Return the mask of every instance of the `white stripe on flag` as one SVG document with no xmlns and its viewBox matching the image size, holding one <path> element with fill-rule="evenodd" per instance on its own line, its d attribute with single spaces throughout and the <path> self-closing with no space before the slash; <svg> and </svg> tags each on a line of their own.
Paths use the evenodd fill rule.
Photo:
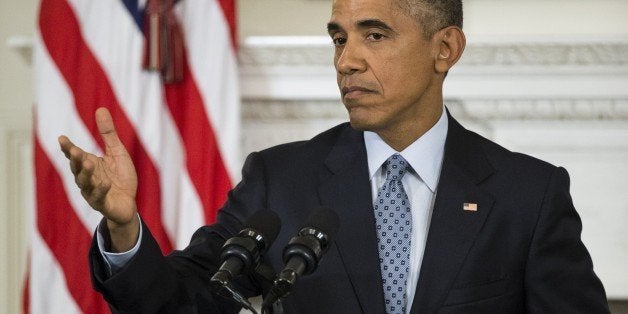
<svg viewBox="0 0 628 314">
<path fill-rule="evenodd" d="M 240 99 L 236 58 L 235 54 L 232 48 L 229 27 L 218 1 L 194 0 L 180 1 L 177 7 L 177 11 L 188 49 L 188 53 L 191 70 L 194 76 L 219 144 L 221 153 L 233 182 L 237 182 L 240 175 L 240 145 L 239 141 L 240 119 Z M 206 25 L 206 27 L 198 27 L 198 25 Z"/>
</svg>

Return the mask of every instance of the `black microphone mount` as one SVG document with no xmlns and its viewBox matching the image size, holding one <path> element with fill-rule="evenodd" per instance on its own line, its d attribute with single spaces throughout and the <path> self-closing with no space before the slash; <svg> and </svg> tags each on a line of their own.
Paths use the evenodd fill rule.
<svg viewBox="0 0 628 314">
<path fill-rule="evenodd" d="M 247 228 L 239 232 L 238 236 L 228 239 L 223 246 L 220 259 L 224 261 L 219 269 L 210 280 L 213 287 L 218 288 L 224 286 L 230 282 L 244 270 L 249 271 L 255 268 L 259 263 L 263 252 L 267 250 L 268 246 L 263 234 L 251 228 Z"/>
<path fill-rule="evenodd" d="M 232 300 L 247 309 L 257 314 L 248 299 L 235 289 L 231 282 L 237 277 L 242 274 L 249 274 L 253 273 L 260 263 L 263 255 L 274 241 L 280 229 L 281 223 L 276 213 L 269 210 L 262 210 L 253 214 L 246 222 L 243 229 L 235 236 L 227 240 L 223 246 L 221 252 L 220 259 L 222 263 L 218 271 L 214 274 L 210 280 L 210 285 L 213 291 L 221 296 Z"/>
<path fill-rule="evenodd" d="M 333 211 L 326 208 L 320 208 L 309 217 L 305 225 L 296 236 L 291 239 L 283 251 L 283 259 L 286 264 L 285 268 L 278 274 L 273 283 L 273 285 L 264 298 L 262 305 L 263 313 L 268 313 L 272 311 L 276 314 L 282 312 L 281 299 L 285 297 L 292 292 L 293 287 L 300 276 L 311 274 L 316 270 L 323 255 L 329 249 L 337 231 L 339 226 L 339 216 Z"/>
<path fill-rule="evenodd" d="M 330 245 L 330 236 L 315 228 L 309 227 L 305 227 L 299 231 L 298 236 L 292 238 L 289 242 L 283 253 L 283 260 L 287 263 L 285 269 L 280 272 L 275 280 L 274 284 L 280 297 L 286 296 L 291 292 L 294 285 L 299 276 L 311 274 L 317 268 L 322 256 L 328 249 Z"/>
</svg>

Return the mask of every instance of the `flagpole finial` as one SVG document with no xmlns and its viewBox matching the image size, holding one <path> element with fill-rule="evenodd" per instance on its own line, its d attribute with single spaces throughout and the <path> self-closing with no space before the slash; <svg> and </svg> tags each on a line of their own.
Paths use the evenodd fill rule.
<svg viewBox="0 0 628 314">
<path fill-rule="evenodd" d="M 164 83 L 176 83 L 183 80 L 184 72 L 184 41 L 181 27 L 176 18 L 174 11 L 174 2 L 171 0 L 148 0 L 146 8 L 146 15 L 144 21 L 145 46 L 143 66 L 146 70 L 153 71 L 160 71 Z"/>
</svg>

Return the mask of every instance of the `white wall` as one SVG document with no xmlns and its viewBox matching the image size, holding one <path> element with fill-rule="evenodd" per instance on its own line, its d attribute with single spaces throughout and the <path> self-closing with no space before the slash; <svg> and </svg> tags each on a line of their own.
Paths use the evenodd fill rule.
<svg viewBox="0 0 628 314">
<path fill-rule="evenodd" d="M 621 44 L 628 36 L 628 0 L 466 0 L 465 26 L 470 45 L 466 62 L 448 83 L 449 95 L 458 116 L 470 126 L 510 147 L 537 155 L 568 167 L 572 175 L 574 199 L 581 212 L 585 227 L 584 237 L 594 256 L 597 270 L 613 289 L 616 297 L 626 297 L 621 287 L 624 274 L 614 274 L 615 269 L 623 267 L 628 253 L 624 228 L 615 230 L 617 225 L 627 222 L 626 182 L 607 181 L 618 173 L 626 175 L 628 117 L 626 71 L 628 63 L 628 47 Z M 19 36 L 33 37 L 38 2 L 34 0 L 0 0 L 0 311 L 0 313 L 18 313 L 20 284 L 25 265 L 28 194 L 31 190 L 30 130 L 32 122 L 31 105 L 33 100 L 28 45 L 22 46 Z M 293 47 L 294 37 L 273 48 L 266 47 L 258 42 L 243 47 L 243 76 L 245 88 L 243 150 L 248 151 L 281 141 L 308 137 L 320 129 L 344 119 L 327 61 L 325 44 Z M 239 0 L 239 23 L 241 40 L 251 36 L 282 36 L 325 35 L 331 0 Z M 287 81 L 302 82 L 305 76 L 321 84 L 299 96 L 280 85 Z M 270 58 L 258 59 L 267 52 L 282 53 L 287 59 Z M 486 63 L 495 48 L 500 62 Z M 527 83 L 525 90 L 509 88 L 522 82 Z M 500 86 L 496 95 L 487 89 L 492 86 Z M 525 97 L 525 92 L 535 92 L 537 97 Z M 485 89 L 468 88 L 474 82 Z M 300 130 L 287 137 L 285 130 Z M 325 38 L 309 41 L 324 43 Z M 277 90 L 267 89 L 271 86 L 280 86 Z M 291 58 L 295 63 L 289 64 L 284 63 Z M 538 84 L 541 77 L 547 85 Z M 575 86 L 572 96 L 567 94 Z"/>
<path fill-rule="evenodd" d="M 482 35 L 570 35 L 623 35 L 628 34 L 628 1 L 620 0 L 464 0 L 465 18 L 465 31 L 469 36 Z M 256 36 L 281 35 L 326 35 L 326 24 L 330 16 L 331 0 L 239 0 L 239 24 L 241 37 Z"/>
</svg>

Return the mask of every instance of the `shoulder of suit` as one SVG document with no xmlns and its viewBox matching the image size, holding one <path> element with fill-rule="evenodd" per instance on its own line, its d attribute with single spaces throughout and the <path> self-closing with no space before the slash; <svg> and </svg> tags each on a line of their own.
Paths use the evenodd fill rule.
<svg viewBox="0 0 628 314">
<path fill-rule="evenodd" d="M 473 140 L 481 146 L 492 166 L 497 170 L 517 170 L 531 172 L 552 173 L 556 168 L 556 166 L 548 162 L 524 153 L 518 152 L 514 152 L 472 131 L 468 131 Z"/>
</svg>

